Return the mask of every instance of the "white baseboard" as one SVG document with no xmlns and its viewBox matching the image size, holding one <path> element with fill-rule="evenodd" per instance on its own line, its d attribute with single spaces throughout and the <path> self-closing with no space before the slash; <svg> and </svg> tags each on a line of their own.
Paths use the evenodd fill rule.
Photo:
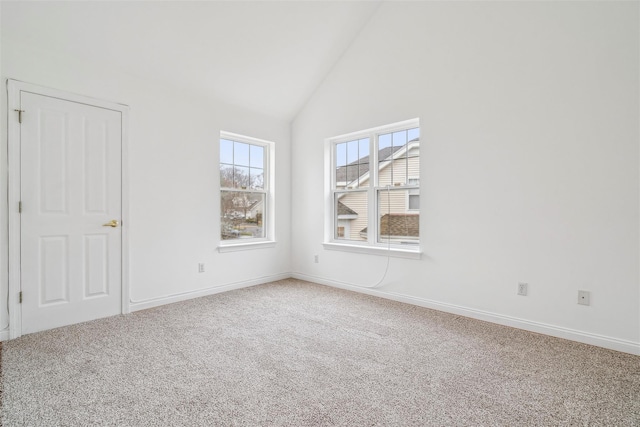
<svg viewBox="0 0 640 427">
<path fill-rule="evenodd" d="M 571 329 L 465 307 L 407 295 L 403 294 L 378 290 L 300 273 L 282 273 L 274 275 L 221 285 L 198 290 L 165 296 L 139 301 L 131 301 L 130 306 L 131 312 L 218 293 L 262 284 L 292 277 L 298 279 L 375 296 L 472 318 L 565 339 L 610 349 L 640 356 L 640 343 Z M 0 330 L 0 341 L 5 341 L 9 339 L 9 329 Z"/>
<path fill-rule="evenodd" d="M 287 279 L 291 277 L 291 273 L 282 273 L 274 275 L 266 276 L 249 280 L 214 286 L 197 290 L 137 301 L 130 301 L 129 308 L 131 312 L 142 310 L 163 305 L 186 300 L 228 291 L 257 285 L 279 280 Z"/>
<path fill-rule="evenodd" d="M 291 273 L 292 277 L 298 279 L 384 298 L 415 305 L 485 321 L 565 339 L 636 355 L 640 355 L 640 343 L 585 332 L 518 318 L 436 301 L 392 292 L 385 292 L 377 289 L 373 289 L 300 273 Z"/>
</svg>

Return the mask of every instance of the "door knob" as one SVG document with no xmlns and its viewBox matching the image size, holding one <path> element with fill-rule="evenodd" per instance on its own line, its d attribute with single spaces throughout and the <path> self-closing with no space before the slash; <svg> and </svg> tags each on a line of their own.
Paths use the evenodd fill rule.
<svg viewBox="0 0 640 427">
<path fill-rule="evenodd" d="M 111 221 L 102 225 L 105 226 L 114 227 L 114 228 L 118 226 L 119 224 L 117 220 L 111 220 Z"/>
</svg>

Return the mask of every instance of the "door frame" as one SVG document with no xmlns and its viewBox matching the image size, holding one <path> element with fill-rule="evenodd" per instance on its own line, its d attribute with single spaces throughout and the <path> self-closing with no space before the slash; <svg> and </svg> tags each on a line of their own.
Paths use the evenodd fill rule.
<svg viewBox="0 0 640 427">
<path fill-rule="evenodd" d="M 20 134 L 21 130 L 16 110 L 20 108 L 20 92 L 27 92 L 121 112 L 121 196 L 122 222 L 121 231 L 122 235 L 121 244 L 121 314 L 130 313 L 129 266 L 129 243 L 128 136 L 129 106 L 122 104 L 88 97 L 24 82 L 12 79 L 7 79 L 8 107 L 7 111 L 8 117 L 8 198 L 8 300 L 9 322 L 9 339 L 17 338 L 22 335 L 22 311 L 19 299 L 21 288 L 21 232 L 20 215 L 18 211 L 18 204 L 20 200 L 21 182 Z"/>
</svg>

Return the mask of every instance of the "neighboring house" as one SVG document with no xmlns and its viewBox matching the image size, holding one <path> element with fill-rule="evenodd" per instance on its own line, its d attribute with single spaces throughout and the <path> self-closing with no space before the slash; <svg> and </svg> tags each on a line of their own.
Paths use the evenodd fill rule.
<svg viewBox="0 0 640 427">
<path fill-rule="evenodd" d="M 400 147 L 388 147 L 380 150 L 378 155 L 379 161 L 378 177 L 379 187 L 389 186 L 390 191 L 380 196 L 379 219 L 380 240 L 386 240 L 387 236 L 391 236 L 391 241 L 396 243 L 403 242 L 408 243 L 417 242 L 419 235 L 419 189 L 402 189 L 403 186 L 419 184 L 419 139 L 415 139 Z M 352 192 L 339 196 L 337 207 L 336 239 L 367 241 L 367 223 L 368 209 L 366 192 Z M 336 169 L 336 188 L 356 189 L 369 186 L 370 172 L 369 158 L 367 156 Z"/>
<path fill-rule="evenodd" d="M 238 192 L 227 192 L 227 194 L 223 196 L 222 203 L 223 219 L 257 219 L 263 214 L 263 199 L 255 200 L 255 196 L 248 193 Z"/>
<path fill-rule="evenodd" d="M 222 196 L 222 221 L 221 236 L 223 240 L 230 239 L 247 238 L 264 237 L 264 231 L 262 226 L 264 201 L 261 199 L 255 200 L 256 196 L 245 192 L 235 192 L 231 191 Z"/>
<path fill-rule="evenodd" d="M 337 210 L 337 228 L 336 230 L 337 238 L 346 238 L 350 236 L 351 228 L 351 221 L 358 219 L 358 213 L 344 204 L 340 201 L 338 201 Z"/>
<path fill-rule="evenodd" d="M 264 205 L 263 200 L 258 200 L 253 203 L 248 209 L 246 214 L 246 218 L 249 219 L 255 219 L 261 225 L 262 220 L 263 208 Z"/>
<path fill-rule="evenodd" d="M 383 214 L 380 219 L 380 227 L 382 236 L 392 235 L 392 240 L 408 241 L 406 240 L 415 240 L 419 238 L 419 215 L 415 214 Z M 367 227 L 361 231 L 361 235 L 365 240 L 367 237 Z"/>
</svg>

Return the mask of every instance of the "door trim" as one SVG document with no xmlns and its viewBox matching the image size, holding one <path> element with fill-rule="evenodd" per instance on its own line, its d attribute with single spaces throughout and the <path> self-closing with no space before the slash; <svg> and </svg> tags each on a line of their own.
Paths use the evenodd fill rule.
<svg viewBox="0 0 640 427">
<path fill-rule="evenodd" d="M 22 335 L 22 314 L 19 295 L 21 289 L 20 256 L 21 249 L 20 234 L 20 216 L 18 209 L 21 188 L 20 175 L 21 160 L 20 155 L 20 126 L 17 113 L 13 110 L 20 108 L 20 92 L 27 92 L 121 112 L 121 126 L 122 132 L 121 145 L 121 196 L 122 222 L 121 231 L 122 235 L 121 246 L 121 313 L 125 314 L 130 312 L 129 302 L 130 298 L 129 277 L 129 242 L 128 139 L 129 106 L 44 87 L 8 78 L 7 82 L 8 100 L 8 198 L 8 299 L 9 321 L 9 339 L 17 338 Z"/>
</svg>

